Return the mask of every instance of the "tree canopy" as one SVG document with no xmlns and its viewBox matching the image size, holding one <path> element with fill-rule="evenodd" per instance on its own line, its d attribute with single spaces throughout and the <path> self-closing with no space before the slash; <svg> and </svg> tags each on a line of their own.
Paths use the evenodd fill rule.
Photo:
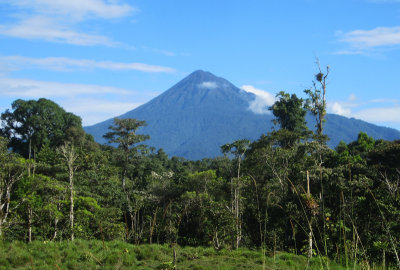
<svg viewBox="0 0 400 270">
<path fill-rule="evenodd" d="M 77 132 L 82 130 L 81 121 L 80 117 L 68 112 L 52 101 L 44 98 L 37 100 L 30 100 L 26 101 L 21 99 L 15 100 L 12 104 L 12 110 L 7 110 L 1 114 L 2 126 L 0 131 L 2 136 L 6 137 L 9 141 L 9 145 L 15 152 L 19 153 L 25 157 L 29 157 L 33 152 L 38 153 L 44 145 L 48 145 L 52 147 L 56 147 L 62 144 L 66 140 L 72 139 L 72 135 Z"/>
<path fill-rule="evenodd" d="M 14 101 L 13 110 L 2 113 L 3 125 L 2 132 L 7 138 L 0 136 L 0 241 L 54 241 L 79 239 L 120 240 L 137 244 L 151 243 L 192 246 L 208 246 L 218 250 L 246 247 L 273 254 L 281 250 L 309 256 L 321 255 L 320 268 L 329 269 L 326 256 L 349 268 L 366 269 L 372 265 L 400 267 L 399 251 L 400 247 L 400 141 L 376 140 L 361 131 L 356 140 L 350 143 L 341 142 L 336 149 L 330 149 L 316 137 L 310 136 L 305 124 L 304 101 L 296 96 L 281 92 L 272 108 L 279 129 L 262 136 L 256 141 L 242 139 L 220 146 L 224 156 L 193 161 L 177 157 L 170 158 L 160 149 L 155 150 L 143 145 L 148 136 L 137 133 L 146 122 L 135 119 L 115 119 L 107 135 L 110 145 L 98 145 L 80 130 L 80 118 L 66 112 L 50 101 L 43 99 L 36 101 Z M 28 159 L 29 141 L 36 154 L 35 159 Z M 11 149 L 6 147 L 10 140 L 13 144 Z"/>
</svg>

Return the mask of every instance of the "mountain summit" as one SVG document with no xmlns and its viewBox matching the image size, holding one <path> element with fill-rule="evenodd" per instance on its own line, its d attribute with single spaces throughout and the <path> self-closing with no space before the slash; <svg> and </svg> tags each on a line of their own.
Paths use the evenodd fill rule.
<svg viewBox="0 0 400 270">
<path fill-rule="evenodd" d="M 249 101 L 254 98 L 254 95 L 248 93 L 236 87 L 228 81 L 224 79 L 207 72 L 199 70 L 192 73 L 165 92 L 148 103 L 138 108 L 137 111 L 146 111 L 150 110 L 154 112 L 164 113 L 168 115 L 174 115 L 174 113 L 178 113 L 194 111 L 198 113 L 204 113 L 204 110 L 215 110 L 224 111 L 243 110 L 243 106 L 246 107 Z M 126 115 L 130 114 L 129 111 Z M 199 117 L 202 115 L 196 115 Z"/>
<path fill-rule="evenodd" d="M 190 159 L 198 159 L 220 155 L 220 146 L 238 139 L 247 139 L 254 140 L 271 130 L 273 116 L 269 114 L 256 114 L 249 109 L 250 102 L 257 97 L 253 94 L 240 89 L 225 79 L 216 76 L 209 72 L 199 70 L 192 73 L 162 94 L 143 105 L 118 117 L 123 118 L 134 118 L 146 121 L 148 125 L 138 132 L 145 134 L 149 134 L 151 138 L 147 143 L 157 148 L 163 148 L 168 155 L 184 157 Z M 379 127 L 360 120 L 350 119 L 336 115 L 328 114 L 326 120 L 325 131 L 331 139 L 330 146 L 335 147 L 341 139 L 347 142 L 355 140 L 359 132 L 363 131 L 371 136 L 388 140 L 400 139 L 400 132 L 394 129 Z M 102 135 L 108 132 L 108 128 L 113 122 L 113 118 L 85 128 L 86 132 L 93 135 L 97 142 L 105 143 Z M 309 128 L 314 128 L 314 123 L 311 117 L 308 122 Z"/>
</svg>

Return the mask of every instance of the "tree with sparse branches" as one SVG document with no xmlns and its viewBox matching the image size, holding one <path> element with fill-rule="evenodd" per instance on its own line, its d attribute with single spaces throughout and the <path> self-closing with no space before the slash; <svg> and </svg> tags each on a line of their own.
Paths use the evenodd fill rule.
<svg viewBox="0 0 400 270">
<path fill-rule="evenodd" d="M 240 190 L 241 184 L 240 179 L 241 167 L 241 163 L 247 150 L 249 149 L 250 145 L 250 141 L 246 139 L 242 139 L 221 146 L 221 151 L 225 154 L 229 153 L 234 155 L 237 160 L 237 179 L 231 178 L 231 191 L 232 201 L 231 210 L 235 217 L 236 225 L 235 223 L 236 231 L 236 235 L 235 244 L 236 250 L 239 246 L 240 242 L 242 238 L 241 212 L 240 199 Z"/>
<path fill-rule="evenodd" d="M 323 125 L 325 121 L 326 111 L 326 94 L 327 78 L 329 74 L 330 70 L 329 64 L 326 68 L 326 72 L 324 74 L 322 71 L 319 59 L 317 57 L 316 62 L 319 72 L 315 76 L 315 80 L 313 80 L 313 85 L 312 89 L 307 89 L 303 91 L 309 96 L 306 100 L 306 107 L 311 113 L 315 118 L 316 122 L 317 134 L 319 137 L 323 137 Z"/>
</svg>

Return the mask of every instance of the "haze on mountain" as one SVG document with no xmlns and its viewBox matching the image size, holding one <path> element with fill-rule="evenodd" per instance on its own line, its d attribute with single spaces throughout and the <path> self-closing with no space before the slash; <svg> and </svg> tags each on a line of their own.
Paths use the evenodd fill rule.
<svg viewBox="0 0 400 270">
<path fill-rule="evenodd" d="M 216 76 L 208 72 L 199 70 L 192 73 L 162 94 L 145 104 L 118 117 L 119 118 L 133 118 L 146 121 L 148 125 L 140 129 L 138 133 L 147 134 L 152 138 L 145 143 L 156 148 L 161 148 L 170 156 L 178 156 L 193 160 L 221 155 L 220 146 L 239 139 L 257 140 L 262 134 L 266 134 L 274 128 L 272 121 L 274 115 L 257 111 L 250 107 L 258 97 L 254 94 L 247 92 L 235 86 L 225 79 Z M 347 143 L 356 140 L 358 134 L 361 130 L 376 139 L 394 140 L 400 138 L 400 132 L 391 128 L 381 127 L 364 121 L 327 113 L 324 131 L 330 138 L 328 145 L 333 148 L 342 140 Z M 106 144 L 106 140 L 101 136 L 108 132 L 108 127 L 113 123 L 113 119 L 109 119 L 103 122 L 84 128 L 87 133 L 92 134 L 97 142 Z M 308 128 L 315 130 L 315 120 L 308 114 L 307 119 Z"/>
</svg>

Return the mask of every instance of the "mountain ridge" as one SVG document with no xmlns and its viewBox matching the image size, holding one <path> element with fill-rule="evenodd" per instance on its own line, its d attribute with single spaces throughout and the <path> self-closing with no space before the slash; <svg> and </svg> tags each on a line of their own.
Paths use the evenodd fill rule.
<svg viewBox="0 0 400 270">
<path fill-rule="evenodd" d="M 151 139 L 145 143 L 156 148 L 163 148 L 166 153 L 171 156 L 179 156 L 189 159 L 199 159 L 207 157 L 214 157 L 220 155 L 220 146 L 238 139 L 256 140 L 262 135 L 271 130 L 273 116 L 269 114 L 256 114 L 250 110 L 249 103 L 254 100 L 256 96 L 237 87 L 224 78 L 218 77 L 211 73 L 198 69 L 152 100 L 118 117 L 123 118 L 134 118 L 147 121 L 147 126 L 140 129 L 138 133 L 150 135 Z M 329 145 L 334 148 L 341 139 L 347 142 L 355 140 L 360 130 L 365 132 L 371 137 L 389 140 L 400 139 L 400 131 L 389 128 L 380 127 L 361 120 L 347 118 L 339 115 L 327 114 L 324 132 L 331 138 Z M 93 135 L 96 141 L 102 144 L 106 142 L 102 135 L 106 133 L 109 126 L 114 122 L 112 118 L 94 125 L 83 128 L 86 132 Z M 314 130 L 314 122 L 312 117 L 308 114 L 307 121 L 309 128 Z"/>
</svg>

